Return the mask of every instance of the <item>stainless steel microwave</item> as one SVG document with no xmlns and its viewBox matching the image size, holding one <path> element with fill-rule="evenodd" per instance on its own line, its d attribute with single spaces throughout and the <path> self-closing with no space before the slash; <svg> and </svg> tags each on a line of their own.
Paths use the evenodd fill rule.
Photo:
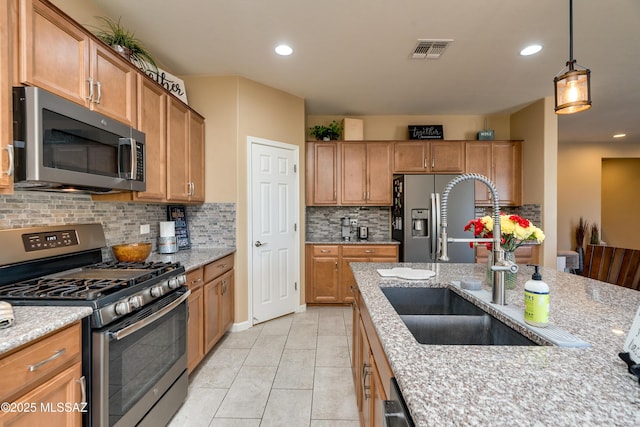
<svg viewBox="0 0 640 427">
<path fill-rule="evenodd" d="M 98 193 L 125 191 L 145 191 L 145 134 L 131 127 L 36 87 L 13 87 L 13 127 L 14 189 L 61 191 L 76 191 Z"/>
</svg>

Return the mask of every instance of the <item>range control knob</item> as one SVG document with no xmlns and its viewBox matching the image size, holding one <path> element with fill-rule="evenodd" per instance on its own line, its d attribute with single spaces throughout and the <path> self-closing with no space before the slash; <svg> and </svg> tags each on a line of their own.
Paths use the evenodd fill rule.
<svg viewBox="0 0 640 427">
<path fill-rule="evenodd" d="M 137 295 L 132 297 L 128 300 L 128 302 L 132 309 L 137 309 L 143 306 L 144 301 L 141 295 Z"/>
<path fill-rule="evenodd" d="M 168 281 L 168 285 L 169 289 L 175 289 L 179 287 L 180 287 L 179 279 L 177 277 L 175 278 L 170 278 Z"/>
<path fill-rule="evenodd" d="M 186 275 L 184 274 L 182 274 L 178 276 L 178 281 L 180 285 L 185 285 L 187 281 Z"/>
<path fill-rule="evenodd" d="M 123 315 L 127 314 L 131 312 L 131 308 L 128 301 L 122 301 L 117 303 L 116 302 L 114 309 L 115 313 L 120 316 Z"/>
<path fill-rule="evenodd" d="M 154 286 L 150 289 L 150 293 L 152 297 L 156 298 L 160 297 L 164 295 L 164 290 L 162 286 L 160 285 L 156 285 L 158 286 Z"/>
</svg>

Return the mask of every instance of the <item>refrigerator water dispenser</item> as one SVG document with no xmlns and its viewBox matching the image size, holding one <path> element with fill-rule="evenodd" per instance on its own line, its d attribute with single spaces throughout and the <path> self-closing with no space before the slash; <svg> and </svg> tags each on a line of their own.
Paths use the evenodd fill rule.
<svg viewBox="0 0 640 427">
<path fill-rule="evenodd" d="M 412 231 L 411 229 L 412 236 L 421 237 L 427 237 L 429 228 L 428 220 L 429 216 L 429 209 L 411 209 Z"/>
</svg>

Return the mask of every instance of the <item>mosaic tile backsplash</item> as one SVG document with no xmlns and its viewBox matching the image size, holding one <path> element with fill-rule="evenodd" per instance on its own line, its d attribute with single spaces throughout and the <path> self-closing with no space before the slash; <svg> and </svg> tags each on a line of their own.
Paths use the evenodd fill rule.
<svg viewBox="0 0 640 427">
<path fill-rule="evenodd" d="M 341 241 L 341 227 L 340 222 L 341 218 L 347 216 L 353 219 L 358 219 L 358 225 L 369 226 L 369 240 L 389 240 L 391 236 L 391 212 L 389 207 L 306 207 L 306 241 Z M 507 214 L 516 214 L 528 219 L 537 226 L 541 227 L 541 207 L 538 203 L 516 207 L 502 207 L 501 211 Z M 475 207 L 476 218 L 492 214 L 492 208 L 486 207 Z M 354 232 L 351 237 L 356 237 Z"/>
<path fill-rule="evenodd" d="M 167 205 L 123 202 L 94 202 L 89 195 L 73 195 L 42 192 L 16 191 L 14 195 L 0 196 L 0 229 L 29 227 L 33 226 L 87 223 L 99 223 L 103 225 L 108 246 L 126 242 L 144 241 L 153 243 L 155 252 L 159 233 L 159 221 L 166 221 Z M 190 238 L 192 247 L 236 246 L 236 208 L 234 203 L 208 204 L 186 207 Z M 150 234 L 139 235 L 141 224 L 150 224 Z M 105 250 L 103 256 L 111 259 L 112 255 L 110 250 Z"/>
</svg>

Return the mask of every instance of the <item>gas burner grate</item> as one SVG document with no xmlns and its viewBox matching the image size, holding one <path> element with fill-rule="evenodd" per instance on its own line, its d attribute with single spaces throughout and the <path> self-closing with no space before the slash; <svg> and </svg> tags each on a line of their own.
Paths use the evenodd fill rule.
<svg viewBox="0 0 640 427">
<path fill-rule="evenodd" d="M 94 300 L 106 293 L 112 292 L 129 286 L 129 281 L 125 280 L 101 279 L 79 279 L 57 278 L 42 278 L 0 287 L 0 297 L 15 298 L 40 299 Z"/>
</svg>

